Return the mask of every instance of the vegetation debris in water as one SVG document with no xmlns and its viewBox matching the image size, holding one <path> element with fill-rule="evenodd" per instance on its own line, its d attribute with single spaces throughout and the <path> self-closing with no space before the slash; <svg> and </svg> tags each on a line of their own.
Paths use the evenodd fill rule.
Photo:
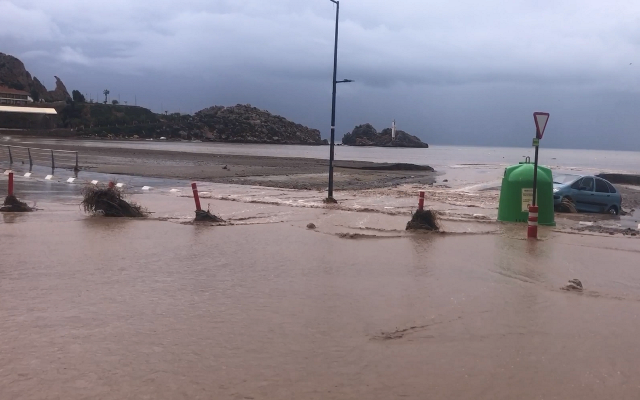
<svg viewBox="0 0 640 400">
<path fill-rule="evenodd" d="M 20 201 L 13 195 L 6 197 L 2 207 L 0 207 L 0 211 L 5 212 L 29 212 L 34 210 L 25 203 Z"/>
<path fill-rule="evenodd" d="M 125 201 L 123 192 L 118 187 L 109 187 L 89 185 L 84 187 L 82 191 L 83 199 L 81 204 L 85 212 L 110 217 L 145 217 L 149 212 L 141 206 L 135 203 Z"/>
<path fill-rule="evenodd" d="M 411 221 L 407 222 L 406 230 L 420 230 L 439 231 L 440 229 L 437 219 L 436 213 L 430 210 L 417 210 L 413 215 Z"/>
<path fill-rule="evenodd" d="M 226 222 L 223 219 L 213 214 L 208 210 L 206 211 L 202 210 L 198 210 L 194 213 L 196 213 L 195 221 L 198 222 L 217 222 L 215 223 Z"/>
</svg>

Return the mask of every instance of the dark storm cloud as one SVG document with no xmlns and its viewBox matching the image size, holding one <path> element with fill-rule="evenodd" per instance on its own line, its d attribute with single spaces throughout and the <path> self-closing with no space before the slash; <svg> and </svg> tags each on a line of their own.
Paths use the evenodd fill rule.
<svg viewBox="0 0 640 400">
<path fill-rule="evenodd" d="M 338 124 L 342 134 L 355 124 L 370 121 L 382 128 L 395 118 L 406 128 L 433 142 L 452 143 L 526 145 L 529 139 L 534 109 L 554 111 L 549 128 L 563 129 L 551 143 L 558 146 L 640 147 L 640 139 L 630 134 L 637 125 L 638 91 L 640 87 L 639 27 L 640 5 L 634 1 L 603 2 L 592 0 L 517 2 L 502 0 L 474 1 L 342 0 L 341 11 L 339 78 L 353 78 L 357 83 L 340 86 Z M 51 86 L 53 74 L 61 76 L 70 88 L 97 94 L 105 88 L 160 112 L 161 108 L 190 112 L 215 104 L 251 103 L 327 132 L 332 61 L 334 6 L 327 0 L 120 0 L 100 1 L 0 0 L 0 50 L 21 57 L 29 69 Z M 604 143 L 599 136 L 606 129 L 610 138 Z M 606 111 L 608 118 L 593 118 Z"/>
</svg>

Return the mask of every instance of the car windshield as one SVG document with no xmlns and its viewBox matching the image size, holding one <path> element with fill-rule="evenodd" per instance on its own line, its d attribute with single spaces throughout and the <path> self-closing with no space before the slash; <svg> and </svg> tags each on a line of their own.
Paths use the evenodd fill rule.
<svg viewBox="0 0 640 400">
<path fill-rule="evenodd" d="M 568 184 L 574 181 L 580 177 L 577 175 L 565 174 L 561 174 L 555 175 L 554 173 L 553 179 L 553 183 L 556 184 Z"/>
</svg>

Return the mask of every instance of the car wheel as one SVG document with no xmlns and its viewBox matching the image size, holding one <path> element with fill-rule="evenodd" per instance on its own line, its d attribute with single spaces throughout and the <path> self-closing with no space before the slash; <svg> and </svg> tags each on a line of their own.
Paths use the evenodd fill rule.
<svg viewBox="0 0 640 400">
<path fill-rule="evenodd" d="M 618 215 L 619 212 L 617 207 L 616 206 L 612 206 L 606 211 L 611 215 Z"/>
</svg>

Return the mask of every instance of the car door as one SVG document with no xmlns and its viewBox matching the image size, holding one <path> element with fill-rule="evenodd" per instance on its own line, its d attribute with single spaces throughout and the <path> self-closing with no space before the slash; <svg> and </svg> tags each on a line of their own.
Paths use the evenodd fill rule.
<svg viewBox="0 0 640 400">
<path fill-rule="evenodd" d="M 595 181 L 595 202 L 597 203 L 596 207 L 598 212 L 605 212 L 609 207 L 612 202 L 611 196 L 612 196 L 606 182 L 602 179 L 596 178 Z"/>
<path fill-rule="evenodd" d="M 598 211 L 596 202 L 594 188 L 595 190 L 595 182 L 593 177 L 584 177 L 580 182 L 578 190 L 574 192 L 576 208 L 580 211 L 584 211 L 591 212 Z"/>
<path fill-rule="evenodd" d="M 612 184 L 607 181 L 605 181 L 609 189 L 610 194 L 610 198 L 611 200 L 608 207 L 615 206 L 619 212 L 622 211 L 622 199 L 620 194 Z"/>
</svg>

